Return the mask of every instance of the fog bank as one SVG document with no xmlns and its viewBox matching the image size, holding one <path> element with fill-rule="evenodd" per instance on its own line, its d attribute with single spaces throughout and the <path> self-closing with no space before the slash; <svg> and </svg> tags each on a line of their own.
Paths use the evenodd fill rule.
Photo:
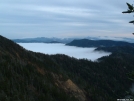
<svg viewBox="0 0 134 101">
<path fill-rule="evenodd" d="M 38 52 L 51 55 L 54 54 L 64 54 L 69 56 L 74 57 L 78 59 L 80 59 L 85 58 L 93 61 L 103 56 L 106 56 L 111 54 L 107 52 L 104 52 L 100 51 L 102 52 L 96 51 L 93 50 L 96 48 L 86 48 L 71 46 L 66 46 L 65 44 L 57 43 L 17 43 L 26 49 L 29 50 L 36 52 Z"/>
</svg>

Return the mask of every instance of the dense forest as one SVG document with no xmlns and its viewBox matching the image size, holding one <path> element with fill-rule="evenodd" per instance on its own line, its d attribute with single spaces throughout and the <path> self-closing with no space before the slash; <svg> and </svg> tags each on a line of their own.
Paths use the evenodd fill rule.
<svg viewBox="0 0 134 101">
<path fill-rule="evenodd" d="M 69 43 L 65 44 L 68 45 L 72 46 L 85 47 L 107 47 L 120 46 L 134 46 L 134 43 L 130 43 L 122 41 L 118 41 L 108 40 L 94 40 L 84 39 L 80 39 L 78 40 L 74 40 Z"/>
<path fill-rule="evenodd" d="M 101 58 L 94 62 L 86 59 L 78 59 L 64 55 L 65 54 L 49 55 L 29 51 L 23 48 L 14 42 L 0 35 L 0 94 L 0 101 L 116 101 L 116 99 L 130 98 L 134 98 L 134 93 L 131 88 L 134 81 L 134 47 L 132 46 L 110 47 L 100 47 L 96 50 L 103 50 L 112 52 L 111 56 L 106 56 Z"/>
</svg>

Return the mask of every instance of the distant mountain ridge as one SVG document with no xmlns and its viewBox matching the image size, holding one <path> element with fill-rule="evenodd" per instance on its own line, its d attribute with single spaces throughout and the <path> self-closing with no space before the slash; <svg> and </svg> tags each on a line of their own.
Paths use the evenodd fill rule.
<svg viewBox="0 0 134 101">
<path fill-rule="evenodd" d="M 69 43 L 74 40 L 82 39 L 97 40 L 107 40 L 122 41 L 127 42 L 134 43 L 134 39 L 133 38 L 129 38 L 117 37 L 110 37 L 104 36 L 106 37 L 92 37 L 78 38 L 73 37 L 75 38 L 58 38 L 54 37 L 50 38 L 44 37 L 28 38 L 18 39 L 12 39 L 12 41 L 19 43 L 52 43 L 50 42 L 56 43 L 54 42 L 58 43 L 56 42 L 61 43 Z"/>
<path fill-rule="evenodd" d="M 20 43 L 67 43 L 72 41 L 73 40 L 75 39 L 73 38 L 66 38 L 62 39 L 53 37 L 53 38 L 39 37 L 35 38 L 31 38 L 17 39 L 11 39 L 15 42 Z"/>
<path fill-rule="evenodd" d="M 107 47 L 120 46 L 134 46 L 134 43 L 130 43 L 122 41 L 118 41 L 108 40 L 92 40 L 86 39 L 83 39 L 79 40 L 73 40 L 72 42 L 65 44 L 71 46 L 84 47 Z"/>
<path fill-rule="evenodd" d="M 122 51 L 118 52 L 115 48 L 116 54 L 112 54 L 104 57 L 99 60 L 100 61 L 94 62 L 84 59 L 77 59 L 61 54 L 53 55 L 49 55 L 33 52 L 26 50 L 14 42 L 4 37 L 0 36 L 0 101 L 115 101 L 120 98 L 120 99 L 124 98 L 128 96 L 134 97 L 130 90 L 134 81 L 134 54 L 131 54 L 132 50 L 134 53 L 134 47 L 127 48 L 129 47 L 124 46 L 121 48 L 116 49 Z M 129 52 L 128 49 L 132 49 Z"/>
</svg>

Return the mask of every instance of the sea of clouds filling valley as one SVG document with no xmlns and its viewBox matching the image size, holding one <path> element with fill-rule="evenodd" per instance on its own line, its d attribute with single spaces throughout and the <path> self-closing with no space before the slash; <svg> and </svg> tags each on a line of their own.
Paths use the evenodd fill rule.
<svg viewBox="0 0 134 101">
<path fill-rule="evenodd" d="M 69 46 L 66 45 L 61 43 L 17 43 L 21 46 L 28 50 L 30 50 L 34 52 L 38 52 L 51 55 L 54 54 L 64 54 L 69 56 L 72 57 L 79 59 L 85 58 L 90 60 L 94 61 L 103 56 L 106 56 L 112 54 L 108 52 L 98 51 L 94 51 L 95 48 L 85 48 L 81 47 Z"/>
</svg>

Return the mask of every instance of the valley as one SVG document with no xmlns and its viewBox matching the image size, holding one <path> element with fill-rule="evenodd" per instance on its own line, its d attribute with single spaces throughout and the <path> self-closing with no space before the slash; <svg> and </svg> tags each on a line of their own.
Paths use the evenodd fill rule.
<svg viewBox="0 0 134 101">
<path fill-rule="evenodd" d="M 122 99 L 128 97 L 133 99 L 132 85 L 134 81 L 134 64 L 133 59 L 134 61 L 134 55 L 130 52 L 134 52 L 134 48 L 129 46 L 122 46 L 122 48 L 113 48 L 112 54 L 108 56 L 104 56 L 99 58 L 97 62 L 93 62 L 86 59 L 77 59 L 63 54 L 49 55 L 36 52 L 29 51 L 20 46 L 14 42 L 0 35 L 0 86 L 1 91 L 0 94 L 0 100 L 3 101 L 36 101 L 40 101 L 44 100 L 49 101 L 103 101 L 114 101 L 118 99 Z"/>
<path fill-rule="evenodd" d="M 25 48 L 25 49 L 30 50 L 34 52 L 38 52 L 51 55 L 58 54 L 62 54 L 67 55 L 71 57 L 73 57 L 79 59 L 85 59 L 83 58 L 94 61 L 103 56 L 107 56 L 110 55 L 110 52 L 98 51 L 93 51 L 97 48 L 93 47 L 88 48 L 78 47 L 72 46 L 68 46 L 64 44 L 60 43 L 56 44 L 58 43 L 51 44 L 53 43 L 17 43 L 20 45 Z"/>
</svg>

